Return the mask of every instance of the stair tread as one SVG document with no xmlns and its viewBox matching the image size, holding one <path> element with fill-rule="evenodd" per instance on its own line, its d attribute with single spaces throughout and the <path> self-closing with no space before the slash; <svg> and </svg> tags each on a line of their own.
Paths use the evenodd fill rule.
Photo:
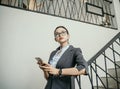
<svg viewBox="0 0 120 89">
<path fill-rule="evenodd" d="M 116 65 L 117 63 L 120 67 L 120 61 L 116 61 Z"/>
<path fill-rule="evenodd" d="M 100 88 L 101 88 L 105 89 L 106 88 L 102 86 L 98 86 Z M 118 89 L 116 88 L 108 88 L 111 89 Z M 97 88 L 97 86 L 93 86 L 95 87 L 93 88 Z"/>
<path fill-rule="evenodd" d="M 117 71 L 117 76 L 120 77 L 120 68 L 116 68 L 116 72 L 115 73 L 115 68 L 112 68 L 108 69 L 108 72 L 111 76 L 116 77 L 116 73 Z"/>
<path fill-rule="evenodd" d="M 109 77 L 106 78 L 112 79 L 114 78 Z M 104 79 L 105 78 L 107 77 L 100 77 Z M 117 78 L 120 79 L 120 77 Z M 117 77 L 113 77 L 115 78 Z"/>
<path fill-rule="evenodd" d="M 109 68 L 108 70 L 112 70 L 116 68 Z M 120 69 L 120 68 L 117 68 L 115 69 Z"/>
<path fill-rule="evenodd" d="M 110 88 L 117 88 L 117 80 L 116 82 L 113 78 L 109 77 L 108 78 L 108 84 Z M 105 85 L 107 86 L 106 83 L 107 85 L 106 77 L 101 77 L 102 80 Z M 120 81 L 120 76 L 118 79 L 119 83 Z M 120 83 L 119 86 L 120 88 Z M 115 77 L 115 79 L 116 79 L 116 78 Z"/>
<path fill-rule="evenodd" d="M 113 78 L 115 78 L 116 79 L 116 73 L 115 73 L 115 68 L 110 68 L 108 69 L 108 72 L 112 77 L 109 76 L 107 77 L 108 78 L 108 86 L 110 87 L 108 89 L 117 89 L 117 81 L 115 80 Z M 120 67 L 119 66 L 120 66 L 120 61 L 116 61 L 116 64 L 119 65 L 119 66 L 116 66 L 117 74 L 118 75 L 118 80 L 120 82 Z M 94 89 L 107 89 L 103 86 L 101 84 L 99 85 L 98 88 L 97 88 L 97 86 L 94 86 Z M 106 80 L 106 77 L 104 76 L 102 77 L 101 78 L 106 87 L 107 86 L 106 84 L 107 84 L 107 80 Z M 118 86 L 120 87 L 120 84 L 118 84 Z M 114 77 L 112 78 L 112 77 Z"/>
</svg>

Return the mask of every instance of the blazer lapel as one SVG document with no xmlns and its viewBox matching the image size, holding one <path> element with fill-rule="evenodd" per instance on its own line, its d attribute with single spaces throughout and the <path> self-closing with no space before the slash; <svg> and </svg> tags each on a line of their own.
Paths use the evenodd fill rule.
<svg viewBox="0 0 120 89">
<path fill-rule="evenodd" d="M 52 52 L 51 56 L 50 54 L 49 63 L 51 59 L 52 60 L 53 57 L 60 48 L 59 46 L 54 52 Z"/>
<path fill-rule="evenodd" d="M 61 68 L 63 66 L 61 65 L 65 65 L 64 64 L 66 60 L 65 60 L 67 56 L 71 55 L 67 53 L 71 53 L 73 49 L 73 46 L 71 44 L 69 47 L 63 54 L 59 60 L 56 66 L 56 68 Z"/>
</svg>

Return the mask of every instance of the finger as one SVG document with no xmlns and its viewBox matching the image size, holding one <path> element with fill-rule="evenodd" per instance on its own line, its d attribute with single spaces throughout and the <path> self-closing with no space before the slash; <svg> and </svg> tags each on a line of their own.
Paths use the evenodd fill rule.
<svg viewBox="0 0 120 89">
<path fill-rule="evenodd" d="M 50 67 L 51 65 L 47 63 L 46 63 L 41 64 L 47 67 Z"/>
<path fill-rule="evenodd" d="M 52 71 L 51 67 L 44 67 L 44 70 L 48 72 Z"/>
<path fill-rule="evenodd" d="M 40 65 L 41 68 L 46 69 L 51 69 L 49 67 L 43 66 Z"/>
</svg>

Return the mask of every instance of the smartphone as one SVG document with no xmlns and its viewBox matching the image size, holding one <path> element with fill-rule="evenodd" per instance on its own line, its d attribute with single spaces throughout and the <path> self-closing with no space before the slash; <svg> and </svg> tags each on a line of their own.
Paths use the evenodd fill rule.
<svg viewBox="0 0 120 89">
<path fill-rule="evenodd" d="M 35 57 L 35 58 L 38 62 L 39 65 L 43 65 L 43 60 L 39 57 Z"/>
</svg>

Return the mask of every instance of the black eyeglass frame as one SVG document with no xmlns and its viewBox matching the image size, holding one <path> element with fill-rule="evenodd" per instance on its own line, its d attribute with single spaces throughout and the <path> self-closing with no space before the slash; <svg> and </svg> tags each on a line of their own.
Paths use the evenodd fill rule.
<svg viewBox="0 0 120 89">
<path fill-rule="evenodd" d="M 64 36 L 67 34 L 67 31 L 63 31 L 59 33 L 57 31 L 54 35 L 56 39 L 57 38 L 59 37 L 61 36 L 59 35 Z"/>
</svg>

